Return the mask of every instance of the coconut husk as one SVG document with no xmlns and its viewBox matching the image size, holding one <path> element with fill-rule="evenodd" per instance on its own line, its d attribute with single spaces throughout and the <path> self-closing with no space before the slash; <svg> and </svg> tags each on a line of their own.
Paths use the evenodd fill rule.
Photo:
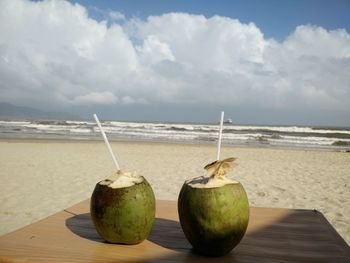
<svg viewBox="0 0 350 263">
<path fill-rule="evenodd" d="M 221 160 L 218 160 L 206 165 L 206 166 L 203 168 L 207 170 L 210 175 L 211 178 L 215 178 L 219 179 L 225 177 L 225 175 L 233 169 L 233 167 L 237 166 L 238 165 L 233 162 L 237 159 L 232 157 L 230 158 L 225 159 Z"/>
</svg>

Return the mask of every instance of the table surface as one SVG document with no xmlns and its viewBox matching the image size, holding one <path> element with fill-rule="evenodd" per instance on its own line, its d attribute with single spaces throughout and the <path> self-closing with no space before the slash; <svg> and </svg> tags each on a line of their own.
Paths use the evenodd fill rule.
<svg viewBox="0 0 350 263">
<path fill-rule="evenodd" d="M 89 212 L 89 199 L 77 205 L 13 232 L 0 237 L 0 262 L 210 262 L 328 262 L 350 262 L 350 248 L 329 223 L 321 213 L 314 210 L 282 209 L 250 207 L 250 221 L 246 235 L 235 249 L 225 256 L 217 258 L 203 257 L 193 253 L 190 245 L 184 235 L 178 220 L 176 201 L 157 201 L 157 208 L 155 224 L 148 239 L 137 245 L 119 245 L 105 243 L 98 235 L 92 223 Z"/>
</svg>

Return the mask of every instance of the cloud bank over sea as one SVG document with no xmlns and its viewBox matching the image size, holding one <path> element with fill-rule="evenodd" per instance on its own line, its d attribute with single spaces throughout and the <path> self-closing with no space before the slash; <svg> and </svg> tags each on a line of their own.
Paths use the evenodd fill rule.
<svg viewBox="0 0 350 263">
<path fill-rule="evenodd" d="M 129 18 L 117 10 L 111 11 L 109 20 L 99 21 L 93 19 L 84 6 L 64 1 L 45 1 L 35 2 L 20 0 L 2 0 L 0 4 L 0 82 L 1 101 L 30 106 L 39 105 L 56 109 L 88 105 L 153 105 L 158 103 L 184 105 L 198 104 L 213 105 L 232 105 L 237 107 L 285 110 L 291 109 L 350 112 L 350 34 L 345 29 L 327 30 L 316 25 L 299 25 L 288 37 L 281 41 L 265 38 L 264 34 L 254 22 L 246 24 L 231 18 L 219 16 L 208 17 L 184 13 L 169 13 L 158 16 L 150 16 L 145 20 L 135 17 Z"/>
</svg>

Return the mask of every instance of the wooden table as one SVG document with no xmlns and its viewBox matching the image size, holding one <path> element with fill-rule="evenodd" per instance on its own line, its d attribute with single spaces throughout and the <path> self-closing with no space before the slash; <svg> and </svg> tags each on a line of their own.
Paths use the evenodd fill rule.
<svg viewBox="0 0 350 263">
<path fill-rule="evenodd" d="M 268 208 L 251 208 L 249 225 L 246 235 L 238 246 L 228 255 L 218 258 L 203 257 L 192 253 L 191 248 L 183 233 L 178 220 L 176 201 L 157 201 L 157 211 L 155 224 L 150 237 L 139 245 L 118 245 L 105 243 L 98 235 L 92 223 L 89 212 L 89 199 L 70 208 L 21 229 L 0 237 L 0 262 L 210 262 L 345 262 L 350 263 L 350 251 L 349 247 L 328 222 L 320 212 L 309 210 L 282 209 Z"/>
</svg>

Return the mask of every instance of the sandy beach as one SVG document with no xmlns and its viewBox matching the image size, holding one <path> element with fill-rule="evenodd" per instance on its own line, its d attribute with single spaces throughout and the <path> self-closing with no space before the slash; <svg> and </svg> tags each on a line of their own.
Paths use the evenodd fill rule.
<svg viewBox="0 0 350 263">
<path fill-rule="evenodd" d="M 2 186 L 0 193 L 0 235 L 4 234 L 36 221 L 90 197 L 96 183 L 113 173 L 113 166 L 104 143 L 100 141 L 27 140 L 4 140 L 0 141 L 0 175 Z M 349 245 L 350 241 L 350 193 L 349 189 L 350 153 L 340 152 L 286 149 L 222 147 L 221 158 L 236 156 L 238 165 L 229 176 L 244 184 L 251 206 L 317 209 L 322 212 Z M 185 180 L 205 174 L 204 166 L 216 158 L 216 145 L 187 145 L 166 143 L 126 142 L 112 142 L 112 147 L 124 171 L 136 171 L 146 177 L 151 184 L 157 199 L 176 200 L 180 189 Z"/>
</svg>

